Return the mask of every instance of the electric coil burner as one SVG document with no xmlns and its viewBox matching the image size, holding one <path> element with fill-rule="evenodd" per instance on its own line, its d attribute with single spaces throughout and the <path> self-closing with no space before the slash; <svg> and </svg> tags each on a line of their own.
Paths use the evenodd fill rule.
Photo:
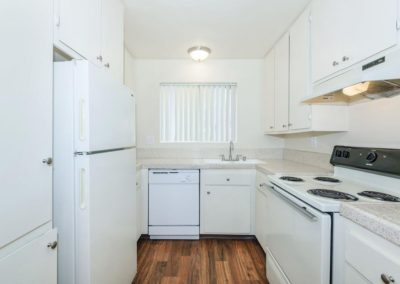
<svg viewBox="0 0 400 284">
<path fill-rule="evenodd" d="M 315 177 L 314 180 L 325 182 L 332 183 L 339 183 L 342 182 L 338 179 L 330 177 Z"/>
<path fill-rule="evenodd" d="M 284 176 L 280 177 L 281 180 L 295 182 L 301 182 L 305 181 L 301 178 L 290 176 Z"/>
<path fill-rule="evenodd" d="M 358 195 L 374 199 L 383 201 L 396 202 L 400 202 L 400 198 L 392 195 L 387 194 L 382 192 L 370 191 L 365 191 L 358 193 Z"/>
<path fill-rule="evenodd" d="M 317 196 L 334 199 L 339 200 L 356 201 L 359 199 L 358 198 L 352 195 L 347 193 L 334 190 L 324 189 L 313 189 L 306 191 L 309 193 Z"/>
</svg>

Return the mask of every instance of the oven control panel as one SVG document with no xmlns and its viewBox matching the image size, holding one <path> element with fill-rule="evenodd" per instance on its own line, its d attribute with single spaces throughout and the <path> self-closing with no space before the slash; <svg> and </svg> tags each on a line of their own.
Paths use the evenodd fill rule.
<svg viewBox="0 0 400 284">
<path fill-rule="evenodd" d="M 363 169 L 371 171 L 374 171 L 391 175 L 395 175 L 400 177 L 400 149 L 371 148 L 360 147 L 342 146 L 335 146 L 332 153 L 330 163 L 335 166 L 343 166 L 352 168 Z"/>
</svg>

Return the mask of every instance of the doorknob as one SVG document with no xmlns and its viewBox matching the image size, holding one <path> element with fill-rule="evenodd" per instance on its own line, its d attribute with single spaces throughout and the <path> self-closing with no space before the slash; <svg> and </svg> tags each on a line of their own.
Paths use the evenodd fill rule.
<svg viewBox="0 0 400 284">
<path fill-rule="evenodd" d="M 50 156 L 49 158 L 43 159 L 42 162 L 44 164 L 50 165 L 49 166 L 53 164 L 53 160 Z"/>
</svg>

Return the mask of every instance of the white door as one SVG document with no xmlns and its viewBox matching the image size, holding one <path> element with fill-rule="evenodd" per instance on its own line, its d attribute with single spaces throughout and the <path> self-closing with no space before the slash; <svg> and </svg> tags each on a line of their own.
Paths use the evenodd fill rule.
<svg viewBox="0 0 400 284">
<path fill-rule="evenodd" d="M 136 269 L 136 217 L 135 213 L 136 195 L 135 177 L 136 165 L 135 149 L 131 149 L 77 157 L 76 162 L 76 247 L 77 254 L 76 269 L 77 284 L 88 284 L 131 283 L 135 275 Z"/>
<path fill-rule="evenodd" d="M 94 65 L 87 61 L 78 61 L 71 63 L 76 65 L 75 71 L 77 90 L 75 93 L 75 115 L 77 123 L 76 132 L 76 150 L 80 152 L 93 151 L 130 147 L 135 145 L 135 100 L 131 91 L 127 88 L 113 79 L 107 71 Z M 87 80 L 88 76 L 89 82 Z"/>
<path fill-rule="evenodd" d="M 52 167 L 41 161 L 52 156 L 52 56 L 53 52 L 52 37 L 52 1 L 48 0 L 38 1 L 30 1 L 14 0 L 3 4 L 0 10 L 1 23 L 0 28 L 1 39 L 0 50 L 3 55 L 0 71 L 0 78 L 2 90 L 0 94 L 0 131 L 1 135 L 0 144 L 1 153 L 0 168 L 0 248 L 43 224 L 49 222 L 52 217 Z"/>
<path fill-rule="evenodd" d="M 101 27 L 100 19 L 101 7 L 101 1 L 97 0 L 57 0 L 58 7 L 57 24 L 55 28 L 56 38 L 64 44 L 85 58 L 94 62 L 98 62 L 97 57 L 101 56 L 100 52 L 101 36 L 100 37 Z"/>
<path fill-rule="evenodd" d="M 309 128 L 311 124 L 310 116 L 311 112 L 311 108 L 309 105 L 302 103 L 303 100 L 311 95 L 310 64 L 310 25 L 309 16 L 310 12 L 307 8 L 300 16 L 293 25 L 290 30 L 290 86 L 289 109 L 289 128 L 293 130 Z"/>
<path fill-rule="evenodd" d="M 341 66 L 341 58 L 343 53 L 343 49 L 342 45 L 344 41 L 344 32 L 352 27 L 345 27 L 347 5 L 341 0 L 325 0 L 323 1 L 312 1 L 312 17 L 311 30 L 312 66 L 312 81 L 315 82 L 339 70 Z M 358 16 L 354 18 L 358 21 Z"/>
<path fill-rule="evenodd" d="M 275 68 L 276 72 L 275 75 L 276 84 L 275 89 L 276 90 L 275 97 L 275 131 L 286 131 L 288 128 L 288 124 L 289 92 L 289 35 L 285 34 L 280 40 L 277 44 L 275 48 Z"/>
<path fill-rule="evenodd" d="M 344 41 L 344 48 L 342 56 L 342 65 L 344 64 L 343 59 L 350 65 L 360 61 L 366 58 L 397 44 L 397 22 L 398 0 L 392 0 L 379 1 L 375 0 L 341 0 L 338 2 L 343 2 L 346 7 L 345 11 L 346 15 L 346 37 Z M 353 17 L 355 12 L 358 17 Z"/>
<path fill-rule="evenodd" d="M 270 132 L 275 130 L 275 49 L 272 49 L 268 54 L 265 59 L 265 68 L 266 72 L 265 76 L 266 99 L 265 104 L 262 109 L 265 114 L 266 123 L 266 127 L 265 131 Z"/>
<path fill-rule="evenodd" d="M 203 188 L 202 194 L 203 196 L 202 200 L 204 203 L 202 207 L 203 222 L 201 224 L 203 233 L 208 234 L 251 234 L 251 194 L 250 187 L 246 186 L 208 186 Z"/>
<path fill-rule="evenodd" d="M 5 257 L 0 259 L 0 283 L 5 284 L 24 284 L 28 283 L 35 284 L 57 284 L 57 247 L 48 247 L 49 244 L 52 245 L 57 241 L 57 230 L 52 230 L 33 240 Z"/>
<path fill-rule="evenodd" d="M 101 15 L 101 35 L 102 39 L 101 44 L 101 53 L 103 57 L 103 65 L 108 69 L 109 69 L 112 75 L 119 83 L 123 84 L 123 55 L 124 49 L 123 45 L 124 39 L 123 35 L 124 31 L 124 8 L 122 2 L 115 0 L 102 0 Z"/>
</svg>

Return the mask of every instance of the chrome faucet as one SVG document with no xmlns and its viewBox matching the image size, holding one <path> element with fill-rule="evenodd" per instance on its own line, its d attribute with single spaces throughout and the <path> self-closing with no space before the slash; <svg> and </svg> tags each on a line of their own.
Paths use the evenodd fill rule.
<svg viewBox="0 0 400 284">
<path fill-rule="evenodd" d="M 233 158 L 234 145 L 233 141 L 230 141 L 229 146 L 229 155 L 227 159 L 224 154 L 220 155 L 222 161 L 240 161 L 241 156 L 242 158 L 243 159 L 241 160 L 246 161 L 246 157 L 242 155 L 237 154 L 235 158 Z"/>
<path fill-rule="evenodd" d="M 231 161 L 233 160 L 232 153 L 234 150 L 234 146 L 233 141 L 230 141 L 229 151 L 229 155 L 228 160 Z"/>
</svg>

